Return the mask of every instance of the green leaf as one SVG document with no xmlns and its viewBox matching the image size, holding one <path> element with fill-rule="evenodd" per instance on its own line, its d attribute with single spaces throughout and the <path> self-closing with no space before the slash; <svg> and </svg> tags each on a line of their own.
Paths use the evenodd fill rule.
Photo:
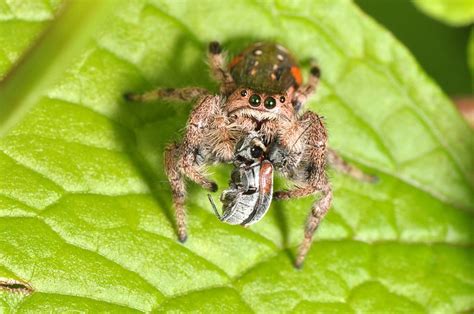
<svg viewBox="0 0 474 314">
<path fill-rule="evenodd" d="M 444 22 L 450 25 L 457 26 L 468 25 L 474 22 L 474 2 L 471 0 L 414 0 L 414 4 L 422 11 L 426 14 L 434 18 Z"/>
<path fill-rule="evenodd" d="M 471 75 L 471 87 L 474 92 L 474 25 L 472 28 L 471 26 L 470 36 L 468 42 L 467 52 L 468 60 L 467 60 Z"/>
<path fill-rule="evenodd" d="M 70 62 L 71 57 L 81 50 L 97 23 L 105 12 L 105 8 L 112 3 L 106 0 L 97 2 L 89 0 L 66 2 L 57 18 L 40 37 L 36 44 L 36 49 L 32 49 L 28 54 L 3 83 L 0 87 L 0 93 L 2 97 L 2 105 L 0 109 L 0 136 L 4 135 L 12 126 L 19 122 L 38 100 L 44 91 L 57 76 L 64 71 L 65 64 Z M 41 16 L 41 11 L 35 9 L 37 2 L 26 2 L 19 6 L 26 10 L 31 9 L 30 17 Z M 55 62 L 44 62 L 47 60 Z M 5 5 L 5 9 L 10 8 Z M 14 37 L 9 40 L 14 41 Z"/>
<path fill-rule="evenodd" d="M 437 86 L 428 78 L 403 46 L 347 0 L 267 1 L 199 1 L 118 2 L 84 50 L 76 55 L 59 79 L 42 93 L 33 110 L 0 141 L 0 277 L 27 281 L 36 291 L 29 295 L 0 291 L 0 308 L 7 312 L 64 312 L 68 310 L 122 312 L 144 311 L 257 312 L 387 312 L 452 312 L 467 311 L 474 307 L 473 240 L 474 177 L 473 134 Z M 168 103 L 134 104 L 122 101 L 123 92 L 151 89 L 155 86 L 201 86 L 216 90 L 216 85 L 209 79 L 204 57 L 207 41 L 218 39 L 234 54 L 253 40 L 277 40 L 292 50 L 301 61 L 316 57 L 324 73 L 320 89 L 308 107 L 324 116 L 330 135 L 330 144 L 352 162 L 381 177 L 378 184 L 364 184 L 330 170 L 335 193 L 333 207 L 322 224 L 302 271 L 293 269 L 292 262 L 313 198 L 273 204 L 267 217 L 249 229 L 222 224 L 213 214 L 203 189 L 189 185 L 189 240 L 183 245 L 176 241 L 170 191 L 162 168 L 164 145 L 179 138 L 192 106 Z M 229 167 L 218 167 L 214 174 L 223 188 L 229 177 Z"/>
<path fill-rule="evenodd" d="M 23 54 L 31 45 L 34 40 L 46 29 L 50 22 L 54 17 L 60 6 L 60 1 L 54 0 L 50 1 L 22 1 L 14 2 L 0 1 L 0 80 L 4 79 L 9 69 L 20 59 Z"/>
</svg>

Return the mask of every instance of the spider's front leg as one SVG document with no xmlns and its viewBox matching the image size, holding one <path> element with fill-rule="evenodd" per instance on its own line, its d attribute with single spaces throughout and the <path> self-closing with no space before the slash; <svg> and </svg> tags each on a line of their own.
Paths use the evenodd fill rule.
<svg viewBox="0 0 474 314">
<path fill-rule="evenodd" d="M 185 202 L 186 191 L 185 186 L 185 178 L 188 178 L 208 190 L 213 192 L 217 191 L 217 184 L 204 176 L 204 166 L 208 162 L 225 160 L 212 152 L 209 145 L 210 137 L 215 137 L 217 133 L 219 137 L 214 139 L 217 144 L 224 144 L 232 152 L 233 148 L 231 140 L 225 137 L 225 131 L 219 132 L 212 132 L 212 128 L 216 125 L 215 120 L 222 115 L 220 108 L 222 98 L 219 96 L 213 96 L 207 95 L 199 100 L 188 121 L 186 131 L 182 142 L 168 146 L 165 152 L 165 170 L 170 182 L 175 210 L 178 232 L 178 237 L 181 242 L 185 241 L 187 237 L 186 223 Z M 230 153 L 222 153 L 227 156 Z"/>
<path fill-rule="evenodd" d="M 296 124 L 293 128 L 298 130 L 301 149 L 294 149 L 295 145 L 286 139 L 280 141 L 286 143 L 286 147 L 281 148 L 286 154 L 288 161 L 286 167 L 293 168 L 293 172 L 285 171 L 290 174 L 290 179 L 294 180 L 299 186 L 292 190 L 274 192 L 274 198 L 278 200 L 296 198 L 307 196 L 320 192 L 321 196 L 319 200 L 315 201 L 313 205 L 305 227 L 304 238 L 300 246 L 295 265 L 298 269 L 302 266 L 304 259 L 310 248 L 313 235 L 322 220 L 328 211 L 331 205 L 332 195 L 332 190 L 325 173 L 327 133 L 324 126 L 318 115 L 312 112 L 306 112 Z M 290 132 L 286 132 L 287 136 L 296 137 Z M 301 157 L 294 157 L 295 154 L 301 154 Z M 297 160 L 296 164 L 291 164 L 293 160 Z"/>
<path fill-rule="evenodd" d="M 282 155 L 287 159 L 286 164 L 287 169 L 294 168 L 293 174 L 287 170 L 285 174 L 290 174 L 290 178 L 296 181 L 300 186 L 292 190 L 274 192 L 274 199 L 278 200 L 296 198 L 307 196 L 319 192 L 321 193 L 320 199 L 313 203 L 305 228 L 304 237 L 299 249 L 298 255 L 295 262 L 296 267 L 301 267 L 308 252 L 311 246 L 312 238 L 320 223 L 330 208 L 332 199 L 332 189 L 325 173 L 326 160 L 330 162 L 340 170 L 356 178 L 372 182 L 374 177 L 366 175 L 358 169 L 348 164 L 338 155 L 334 151 L 327 148 L 327 137 L 325 128 L 320 118 L 314 112 L 306 112 L 292 129 L 303 130 L 302 137 L 302 155 L 300 160 L 292 155 L 301 153 L 296 149 L 294 149 L 295 145 L 278 148 L 284 153 Z M 296 136 L 291 132 L 285 132 L 287 138 Z M 288 144 L 292 143 L 286 139 L 279 141 Z M 295 160 L 299 160 L 298 164 L 291 164 Z"/>
<path fill-rule="evenodd" d="M 184 242 L 187 237 L 186 227 L 185 200 L 185 179 L 186 177 L 198 184 L 211 191 L 217 191 L 217 184 L 209 180 L 203 175 L 201 165 L 204 161 L 204 156 L 200 155 L 206 132 L 205 128 L 212 120 L 215 113 L 219 111 L 220 97 L 207 95 L 201 98 L 192 112 L 188 121 L 185 135 L 181 144 L 174 144 L 169 146 L 165 152 L 165 170 L 170 182 L 175 210 L 178 230 L 179 241 Z"/>
<path fill-rule="evenodd" d="M 330 209 L 333 195 L 331 186 L 325 174 L 321 175 L 314 171 L 309 174 L 307 185 L 303 185 L 302 187 L 289 191 L 276 192 L 274 196 L 277 199 L 287 199 L 307 196 L 320 192 L 320 198 L 313 203 L 304 231 L 304 238 L 299 248 L 295 263 L 295 268 L 301 268 L 312 243 L 312 239 L 315 232 L 328 211 Z"/>
</svg>

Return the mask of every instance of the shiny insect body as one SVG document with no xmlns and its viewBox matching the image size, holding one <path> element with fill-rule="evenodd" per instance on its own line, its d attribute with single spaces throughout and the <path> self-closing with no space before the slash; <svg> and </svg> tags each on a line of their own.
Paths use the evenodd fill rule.
<svg viewBox="0 0 474 314">
<path fill-rule="evenodd" d="M 231 175 L 230 187 L 222 192 L 220 200 L 223 204 L 222 214 L 219 213 L 210 195 L 208 196 L 214 211 L 220 220 L 229 224 L 248 226 L 257 222 L 265 215 L 269 208 L 271 203 L 273 190 L 273 165 L 266 157 L 267 148 L 257 133 L 253 132 L 245 137 L 237 144 L 234 159 L 234 169 Z"/>
<path fill-rule="evenodd" d="M 252 132 L 258 131 L 265 143 L 273 143 L 277 138 L 282 159 L 272 164 L 275 169 L 295 184 L 293 189 L 274 192 L 273 199 L 282 200 L 303 197 L 319 193 L 321 197 L 312 205 L 305 229 L 303 238 L 295 263 L 297 267 L 301 266 L 311 245 L 313 235 L 331 205 L 332 197 L 332 189 L 325 173 L 326 160 L 330 162 L 337 168 L 360 179 L 368 179 L 361 171 L 348 165 L 333 151 L 327 149 L 327 133 L 321 118 L 314 112 L 304 111 L 304 105 L 315 90 L 319 82 L 320 72 L 317 66 L 311 66 L 308 82 L 303 83 L 300 67 L 286 48 L 274 43 L 256 43 L 245 49 L 227 64 L 220 45 L 216 41 L 209 44 L 209 62 L 211 73 L 220 84 L 218 95 L 197 87 L 175 89 L 161 88 L 142 94 L 127 94 L 126 99 L 136 101 L 147 101 L 159 99 L 165 99 L 177 101 L 197 101 L 189 118 L 183 140 L 168 146 L 165 153 L 165 170 L 169 180 L 175 209 L 179 241 L 184 242 L 187 237 L 185 202 L 186 193 L 185 178 L 189 179 L 211 191 L 217 191 L 217 184 L 205 176 L 205 166 L 214 163 L 233 163 L 235 148 L 238 142 Z"/>
</svg>

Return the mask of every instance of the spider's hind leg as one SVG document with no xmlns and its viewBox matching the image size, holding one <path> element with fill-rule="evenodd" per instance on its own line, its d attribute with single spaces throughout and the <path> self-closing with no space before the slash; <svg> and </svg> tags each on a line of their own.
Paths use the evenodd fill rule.
<svg viewBox="0 0 474 314">
<path fill-rule="evenodd" d="M 308 100 L 312 94 L 314 94 L 319 83 L 321 73 L 319 67 L 314 65 L 310 70 L 310 75 L 307 83 L 300 86 L 296 91 L 292 101 L 295 108 L 298 112 Z"/>
<path fill-rule="evenodd" d="M 374 175 L 370 175 L 363 172 L 363 171 L 356 167 L 347 163 L 337 152 L 332 149 L 328 148 L 326 157 L 329 164 L 333 167 L 338 171 L 348 175 L 358 180 L 366 182 L 374 183 L 378 181 L 378 177 Z"/>
</svg>

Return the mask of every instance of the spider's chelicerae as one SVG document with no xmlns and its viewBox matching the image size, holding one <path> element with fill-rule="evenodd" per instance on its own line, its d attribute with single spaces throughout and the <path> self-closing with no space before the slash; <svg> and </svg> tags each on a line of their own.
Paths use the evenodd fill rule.
<svg viewBox="0 0 474 314">
<path fill-rule="evenodd" d="M 176 215 L 179 241 L 183 242 L 187 239 L 185 209 L 186 177 L 212 192 L 217 190 L 217 184 L 205 176 L 205 165 L 218 162 L 223 163 L 232 162 L 236 143 L 243 137 L 253 131 L 258 131 L 267 143 L 278 142 L 279 150 L 284 152 L 283 162 L 274 165 L 276 170 L 296 184 L 294 189 L 274 192 L 274 199 L 283 200 L 311 195 L 319 192 L 322 196 L 313 204 L 305 227 L 303 239 L 295 263 L 295 267 L 300 267 L 310 247 L 313 235 L 318 226 L 330 207 L 332 198 L 332 191 L 325 172 L 326 160 L 336 168 L 361 180 L 370 180 L 371 178 L 343 161 L 337 153 L 327 147 L 327 132 L 321 119 L 315 112 L 303 111 L 304 105 L 317 87 L 321 71 L 315 66 L 311 67 L 308 82 L 303 84 L 300 68 L 287 49 L 278 44 L 268 43 L 257 43 L 250 46 L 226 64 L 220 44 L 216 42 L 210 42 L 208 57 L 212 76 L 221 84 L 219 94 L 215 95 L 206 89 L 194 87 L 176 89 L 162 88 L 142 94 L 126 94 L 127 99 L 135 101 L 150 101 L 158 99 L 166 99 L 180 101 L 197 101 L 189 118 L 183 140 L 168 146 L 165 152 L 165 170 L 170 182 Z"/>
</svg>

